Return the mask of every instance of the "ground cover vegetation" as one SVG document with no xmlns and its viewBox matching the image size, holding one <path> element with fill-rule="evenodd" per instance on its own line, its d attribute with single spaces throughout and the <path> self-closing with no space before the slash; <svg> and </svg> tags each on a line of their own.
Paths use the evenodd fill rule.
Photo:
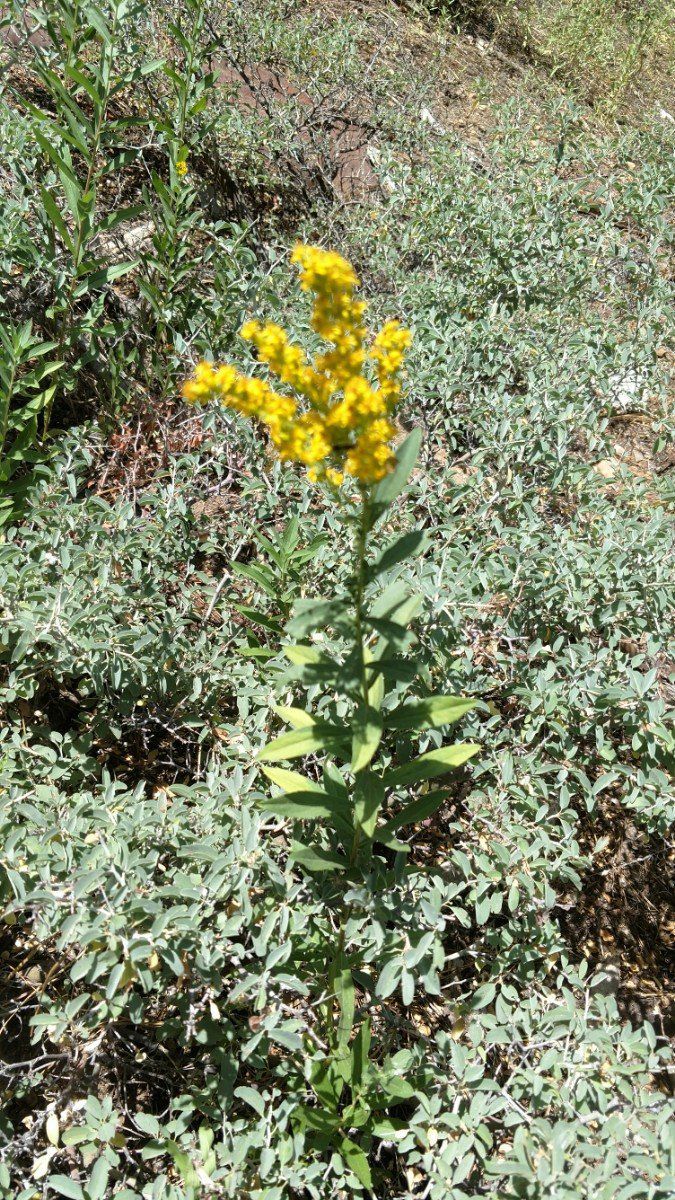
<svg viewBox="0 0 675 1200">
<path fill-rule="evenodd" d="M 0 1196 L 135 1200 L 529 1197 L 535 1200 L 664 1200 L 675 1193 L 674 641 L 673 172 L 675 136 L 669 7 L 607 0 L 343 5 L 48 0 L 1 6 L 0 299 Z"/>
</svg>

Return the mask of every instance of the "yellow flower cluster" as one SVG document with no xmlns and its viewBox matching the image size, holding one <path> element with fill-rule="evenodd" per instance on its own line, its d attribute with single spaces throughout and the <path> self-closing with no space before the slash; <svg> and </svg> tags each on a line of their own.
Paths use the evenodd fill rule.
<svg viewBox="0 0 675 1200">
<path fill-rule="evenodd" d="M 395 457 L 392 445 L 395 429 L 390 417 L 401 396 L 400 374 L 411 334 L 396 321 L 387 321 L 368 348 L 365 321 L 366 304 L 354 297 L 359 281 L 350 263 L 336 253 L 300 244 L 293 250 L 292 261 L 299 266 L 301 288 L 314 294 L 312 327 L 330 346 L 311 363 L 302 349 L 292 344 L 282 327 L 272 323 L 247 322 L 240 334 L 254 345 L 259 359 L 294 395 L 277 394 L 265 381 L 243 375 L 230 365 L 219 367 L 204 362 L 197 365 L 192 379 L 183 386 L 183 397 L 190 403 L 203 403 L 217 396 L 225 406 L 264 423 L 281 458 L 308 466 L 312 480 L 323 479 L 337 487 L 347 473 L 366 486 L 380 480 L 394 468 Z M 372 383 L 365 372 L 368 359 L 372 365 Z"/>
</svg>

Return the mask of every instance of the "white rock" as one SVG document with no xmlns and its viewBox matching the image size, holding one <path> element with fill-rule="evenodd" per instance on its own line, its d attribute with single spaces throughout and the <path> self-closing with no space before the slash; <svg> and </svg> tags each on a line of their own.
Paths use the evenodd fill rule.
<svg viewBox="0 0 675 1200">
<path fill-rule="evenodd" d="M 628 367 L 625 371 L 614 373 L 609 380 L 609 392 L 613 408 L 618 412 L 632 411 L 641 407 L 644 401 L 646 388 L 646 381 L 644 375 L 633 368 Z"/>
<path fill-rule="evenodd" d="M 440 134 L 444 134 L 446 129 L 438 122 L 429 108 L 423 107 L 420 111 L 420 117 L 421 121 L 429 125 L 433 129 Z"/>
</svg>

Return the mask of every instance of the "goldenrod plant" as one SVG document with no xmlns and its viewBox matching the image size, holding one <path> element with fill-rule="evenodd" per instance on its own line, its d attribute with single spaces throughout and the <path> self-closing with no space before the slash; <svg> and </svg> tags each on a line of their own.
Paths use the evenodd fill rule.
<svg viewBox="0 0 675 1200">
<path fill-rule="evenodd" d="M 311 361 L 278 324 L 245 323 L 241 335 L 256 347 L 259 358 L 287 389 L 278 393 L 261 377 L 244 375 L 232 366 L 201 362 L 182 391 L 191 404 L 217 398 L 223 405 L 262 423 L 281 459 L 306 466 L 312 481 L 327 484 L 353 530 L 351 586 L 347 597 L 301 599 L 285 629 L 290 638 L 282 649 L 294 669 L 294 682 L 312 690 L 321 682 L 331 698 L 346 700 L 347 719 L 331 720 L 317 714 L 317 696 L 312 707 L 280 706 L 275 711 L 292 728 L 265 745 L 257 758 L 275 793 L 261 802 L 264 810 L 294 822 L 291 860 L 306 873 L 327 873 L 337 881 L 334 943 L 327 948 L 325 1005 L 327 1054 L 313 1064 L 310 1082 L 321 1108 L 303 1107 L 297 1121 L 324 1146 L 335 1145 L 365 1187 L 371 1187 L 366 1144 L 357 1144 L 344 1132 L 357 1125 L 369 1139 L 380 1119 L 377 1112 L 406 1098 L 394 1069 L 383 1071 L 369 1063 L 370 1021 L 367 1014 L 355 1035 L 356 985 L 364 989 L 364 964 L 350 954 L 348 927 L 357 882 L 385 887 L 392 862 L 409 851 L 409 844 L 398 840 L 399 831 L 432 815 L 448 795 L 447 787 L 429 788 L 429 783 L 465 763 L 479 750 L 477 744 L 452 744 L 417 754 L 415 738 L 423 731 L 452 724 L 475 706 L 473 701 L 452 695 L 432 695 L 405 701 L 400 688 L 411 676 L 405 654 L 413 640 L 408 628 L 422 601 L 397 577 L 377 596 L 378 579 L 425 547 L 422 532 L 405 532 L 371 558 L 368 537 L 407 483 L 422 440 L 417 429 L 395 450 L 396 427 L 393 417 L 402 392 L 402 368 L 411 333 L 392 319 L 369 341 L 365 319 L 367 304 L 357 296 L 359 281 L 351 264 L 335 252 L 298 244 L 291 258 L 300 268 L 300 287 L 314 295 L 312 328 L 329 345 Z M 319 631 L 328 628 L 338 633 L 344 652 L 338 657 L 322 649 Z M 308 757 L 311 764 L 303 773 L 277 764 Z M 363 996 L 360 1006 L 365 1015 L 376 997 Z M 319 832 L 308 841 L 305 828 L 318 824 Z M 398 736 L 396 761 L 390 751 L 393 736 Z"/>
</svg>

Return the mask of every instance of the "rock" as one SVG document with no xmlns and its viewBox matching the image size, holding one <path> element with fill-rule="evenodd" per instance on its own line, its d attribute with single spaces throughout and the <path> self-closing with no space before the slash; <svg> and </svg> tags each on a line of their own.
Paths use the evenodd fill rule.
<svg viewBox="0 0 675 1200">
<path fill-rule="evenodd" d="M 440 134 L 445 134 L 445 129 L 436 119 L 430 109 L 423 107 L 420 111 L 420 118 L 422 122 L 430 126 L 435 131 Z"/>
<path fill-rule="evenodd" d="M 634 411 L 642 407 L 644 403 L 646 388 L 646 382 L 644 375 L 632 368 L 628 368 L 624 371 L 614 373 L 609 380 L 609 390 L 613 408 L 618 412 Z"/>
<path fill-rule="evenodd" d="M 612 480 L 616 478 L 619 471 L 620 465 L 618 459 L 604 459 L 594 464 L 594 471 L 605 479 Z"/>
</svg>

